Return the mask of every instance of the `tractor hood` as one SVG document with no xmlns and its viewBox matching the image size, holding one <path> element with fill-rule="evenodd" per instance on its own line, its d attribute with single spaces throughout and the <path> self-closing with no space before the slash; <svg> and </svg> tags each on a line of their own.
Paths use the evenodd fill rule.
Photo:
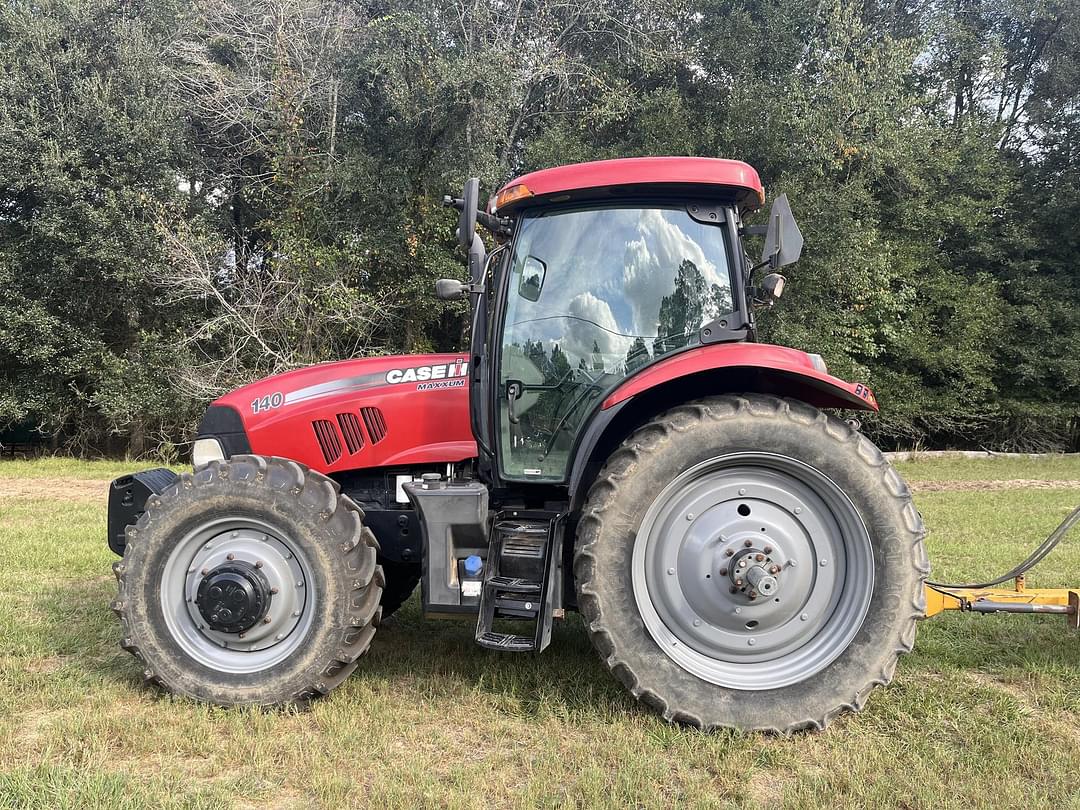
<svg viewBox="0 0 1080 810">
<path fill-rule="evenodd" d="M 364 468 L 463 461 L 477 454 L 469 422 L 467 353 L 378 357 L 326 363 L 275 375 L 234 390 L 211 404 L 199 427 L 199 438 L 218 438 L 228 455 L 244 452 L 287 457 L 326 473 Z"/>
</svg>

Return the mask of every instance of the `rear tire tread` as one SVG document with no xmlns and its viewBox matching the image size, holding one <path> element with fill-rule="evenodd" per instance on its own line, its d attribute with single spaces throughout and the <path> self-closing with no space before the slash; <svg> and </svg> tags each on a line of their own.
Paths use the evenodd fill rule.
<svg viewBox="0 0 1080 810">
<path fill-rule="evenodd" d="M 926 605 L 924 587 L 930 568 L 923 541 L 925 531 L 921 516 L 912 504 L 910 489 L 877 447 L 843 421 L 798 401 L 763 395 L 728 395 L 677 406 L 638 429 L 612 454 L 588 492 L 586 509 L 580 521 L 574 559 L 574 574 L 578 584 L 579 606 L 592 641 L 608 669 L 619 679 L 635 698 L 656 709 L 668 721 L 709 730 L 726 727 L 670 704 L 648 681 L 648 673 L 636 673 L 617 647 L 592 584 L 595 575 L 596 549 L 605 522 L 618 517 L 613 510 L 617 482 L 633 474 L 645 451 L 664 441 L 670 434 L 686 432 L 705 419 L 720 422 L 743 415 L 782 420 L 815 426 L 836 441 L 855 444 L 856 453 L 870 474 L 879 477 L 887 493 L 900 504 L 908 539 L 914 549 L 912 573 L 919 583 L 909 614 L 898 631 L 891 651 L 872 667 L 878 674 L 855 688 L 849 700 L 831 706 L 814 716 L 807 716 L 780 727 L 770 726 L 753 729 L 784 736 L 800 730 L 822 730 L 844 711 L 860 711 L 875 688 L 890 683 L 900 655 L 912 651 L 917 621 L 925 617 Z"/>
</svg>

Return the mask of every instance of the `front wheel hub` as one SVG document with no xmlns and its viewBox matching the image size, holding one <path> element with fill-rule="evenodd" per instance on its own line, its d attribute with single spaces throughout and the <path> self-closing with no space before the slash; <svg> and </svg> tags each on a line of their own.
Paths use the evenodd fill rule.
<svg viewBox="0 0 1080 810">
<path fill-rule="evenodd" d="M 271 599 L 271 587 L 265 575 L 255 566 L 243 561 L 236 561 L 219 567 L 208 573 L 199 585 L 196 598 L 196 604 L 200 613 L 212 630 L 233 634 L 243 633 L 258 624 L 267 614 Z"/>
</svg>

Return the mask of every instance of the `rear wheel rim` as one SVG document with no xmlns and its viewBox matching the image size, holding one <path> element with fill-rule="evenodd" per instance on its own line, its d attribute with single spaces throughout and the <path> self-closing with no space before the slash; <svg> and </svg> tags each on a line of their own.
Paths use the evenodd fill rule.
<svg viewBox="0 0 1080 810">
<path fill-rule="evenodd" d="M 187 533 L 172 547 L 163 569 L 159 592 L 160 604 L 170 635 L 183 652 L 202 665 L 219 672 L 246 674 L 265 670 L 284 661 L 301 645 L 310 630 L 316 602 L 309 559 L 300 547 L 276 526 L 255 518 L 224 517 L 205 522 Z M 199 606 L 199 585 L 209 576 L 223 568 L 238 563 L 257 568 L 270 591 L 268 608 L 256 624 L 242 633 L 227 633 L 211 629 Z"/>
<path fill-rule="evenodd" d="M 665 654 L 687 672 L 715 685 L 742 690 L 762 690 L 794 685 L 822 671 L 847 649 L 862 625 L 873 594 L 874 560 L 869 534 L 855 505 L 827 475 L 802 461 L 778 454 L 746 452 L 723 455 L 703 462 L 677 476 L 649 506 L 637 536 L 632 557 L 632 585 L 637 606 L 647 630 Z"/>
</svg>

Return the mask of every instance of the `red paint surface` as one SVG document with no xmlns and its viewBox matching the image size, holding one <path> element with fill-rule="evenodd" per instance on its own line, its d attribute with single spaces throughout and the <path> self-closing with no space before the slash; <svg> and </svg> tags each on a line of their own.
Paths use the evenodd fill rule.
<svg viewBox="0 0 1080 810">
<path fill-rule="evenodd" d="M 742 368 L 761 369 L 780 374 L 770 374 L 770 388 L 774 393 L 795 397 L 817 407 L 879 410 L 873 392 L 863 384 L 847 382 L 815 368 L 809 354 L 795 349 L 761 343 L 727 343 L 704 346 L 681 353 L 655 364 L 629 379 L 608 395 L 601 406 L 606 409 L 658 385 L 680 377 L 720 369 Z"/>
<path fill-rule="evenodd" d="M 764 190 L 757 171 L 747 163 L 729 159 L 689 157 L 645 157 L 608 160 L 567 165 L 532 172 L 507 183 L 504 189 L 522 183 L 537 197 L 587 189 L 646 184 L 690 184 L 722 186 L 743 191 L 737 195 L 739 204 L 755 208 L 764 202 Z M 504 206 L 504 211 L 528 202 L 524 200 Z"/>
<path fill-rule="evenodd" d="M 457 462 L 476 457 L 477 451 L 470 424 L 467 377 L 450 377 L 466 381 L 461 387 L 418 391 L 427 380 L 387 383 L 386 372 L 445 365 L 467 360 L 465 353 L 382 357 L 327 363 L 277 375 L 233 391 L 214 403 L 234 407 L 242 416 L 253 453 L 291 458 L 323 473 L 403 465 Z M 604 400 L 605 409 L 675 378 L 726 368 L 755 368 L 770 374 L 768 390 L 800 399 L 818 407 L 878 410 L 874 395 L 865 385 L 850 383 L 815 369 L 808 353 L 769 344 L 739 343 L 698 347 L 659 362 L 627 380 Z M 373 443 L 365 425 L 363 447 L 350 454 L 340 429 L 337 415 L 347 413 L 359 415 L 366 406 L 380 409 L 387 430 L 384 439 Z M 312 394 L 309 398 L 253 413 L 252 402 L 281 393 L 283 399 L 312 387 L 346 380 L 365 388 Z M 312 424 L 314 420 L 328 420 L 338 431 L 342 455 L 328 465 Z"/>
<path fill-rule="evenodd" d="M 455 363 L 458 359 L 467 360 L 468 354 L 377 357 L 322 364 L 270 377 L 233 391 L 218 400 L 215 404 L 232 406 L 242 415 L 253 454 L 288 457 L 322 472 L 401 465 L 454 462 L 477 456 L 470 424 L 467 376 L 463 387 L 421 391 L 418 382 L 386 383 L 384 374 L 391 370 Z M 338 427 L 337 415 L 350 412 L 359 416 L 361 407 L 379 407 L 386 427 L 386 437 L 374 444 L 364 430 L 365 445 L 354 454 L 350 454 L 339 432 L 342 454 L 333 464 L 327 464 L 312 425 L 313 420 L 324 419 Z M 252 401 L 278 393 L 286 395 L 324 383 L 372 376 L 372 387 L 323 395 L 253 414 Z"/>
</svg>

